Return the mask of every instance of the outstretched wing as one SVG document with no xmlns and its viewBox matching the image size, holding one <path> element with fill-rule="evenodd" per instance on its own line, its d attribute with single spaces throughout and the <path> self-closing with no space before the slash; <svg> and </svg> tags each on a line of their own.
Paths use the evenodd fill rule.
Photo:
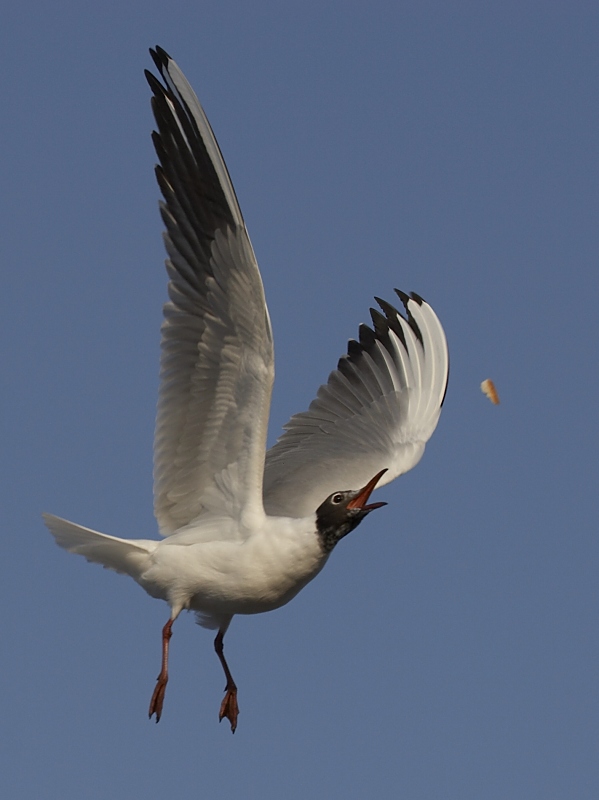
<svg viewBox="0 0 599 800">
<path fill-rule="evenodd" d="M 379 485 L 385 484 L 411 469 L 421 459 L 425 446 L 437 424 L 447 385 L 449 364 L 446 340 L 441 324 L 431 307 L 416 294 L 410 296 L 396 290 L 405 310 L 405 319 L 391 304 L 376 298 L 384 314 L 371 308 L 373 328 L 361 324 L 358 342 L 350 340 L 348 354 L 340 359 L 337 369 L 332 372 L 326 385 L 321 386 L 308 411 L 293 416 L 285 427 L 285 432 L 267 454 L 264 481 L 264 505 L 268 514 L 302 517 L 312 513 L 328 495 L 337 490 L 358 489 L 382 469 L 388 469 Z"/>
<path fill-rule="evenodd" d="M 146 76 L 153 93 L 152 106 L 158 129 L 152 136 L 160 163 L 155 171 L 164 200 L 160 207 L 164 223 L 170 300 L 164 307 L 161 348 L 161 375 L 154 448 L 154 509 L 162 535 L 169 535 L 198 517 L 206 509 L 235 516 L 248 509 L 262 513 L 262 482 L 267 423 L 274 371 L 272 335 L 258 266 L 224 160 L 200 103 L 178 66 L 160 47 L 150 51 L 164 83 L 146 70 Z"/>
</svg>

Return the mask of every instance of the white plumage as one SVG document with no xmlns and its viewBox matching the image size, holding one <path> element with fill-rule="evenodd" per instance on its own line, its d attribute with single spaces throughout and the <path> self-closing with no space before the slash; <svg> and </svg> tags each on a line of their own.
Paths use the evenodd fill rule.
<svg viewBox="0 0 599 800">
<path fill-rule="evenodd" d="M 163 540 L 125 540 L 103 534 L 45 513 L 44 520 L 60 547 L 132 577 L 151 595 L 169 602 L 171 615 L 163 630 L 163 661 L 149 711 L 160 719 L 167 680 L 168 649 L 172 624 L 183 608 L 196 611 L 202 625 L 219 630 L 214 644 L 228 681 L 219 716 L 228 718 L 234 732 L 237 722 L 237 690 L 224 657 L 222 640 L 233 615 L 265 612 L 289 602 L 322 568 L 335 544 L 380 503 L 366 505 L 373 489 L 411 469 L 421 458 L 426 442 L 436 427 L 447 383 L 448 359 L 445 336 L 434 311 L 418 296 L 398 292 L 406 317 L 387 302 L 378 299 L 381 311 L 371 311 L 373 327 L 360 326 L 359 341 L 352 343 L 307 411 L 292 417 L 277 444 L 264 454 L 274 369 L 272 333 L 258 266 L 222 155 L 201 106 L 177 65 L 162 49 L 150 51 L 165 85 L 146 72 L 154 96 L 152 103 L 159 132 L 152 134 L 160 163 L 155 172 L 164 198 L 161 208 L 168 256 L 169 294 L 162 327 L 161 378 L 154 448 L 154 509 Z"/>
</svg>

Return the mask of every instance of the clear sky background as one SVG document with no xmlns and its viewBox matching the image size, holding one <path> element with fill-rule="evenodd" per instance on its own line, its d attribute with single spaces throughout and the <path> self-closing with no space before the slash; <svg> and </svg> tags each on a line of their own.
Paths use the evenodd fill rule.
<svg viewBox="0 0 599 800">
<path fill-rule="evenodd" d="M 325 2 L 184 2 L 24 2 L 2 9 L 1 303 L 2 347 L 2 687 L 0 791 L 12 799 L 233 798 L 405 798 L 409 800 L 595 800 L 599 795 L 598 423 L 598 6 L 596 2 Z M 230 169 L 263 274 L 275 335 L 277 374 L 272 414 L 271 441 L 291 414 L 306 407 L 367 314 L 374 294 L 393 299 L 393 287 L 418 291 L 435 307 L 447 331 L 452 371 L 444 413 L 419 467 L 375 496 L 389 502 L 338 547 L 323 573 L 287 607 L 263 616 L 233 619 L 226 652 L 240 689 L 240 724 L 235 736 L 216 720 L 224 683 L 209 634 L 184 615 L 175 625 L 166 709 L 159 725 L 147 721 L 147 708 L 160 662 L 160 632 L 169 610 L 130 581 L 58 550 L 40 520 L 43 509 L 115 535 L 153 538 L 151 460 L 161 313 L 166 285 L 150 135 L 153 124 L 143 72 L 157 43 L 181 65 L 206 108 Z M 495 380 L 502 403 L 494 408 L 478 388 L 487 376 Z"/>
</svg>

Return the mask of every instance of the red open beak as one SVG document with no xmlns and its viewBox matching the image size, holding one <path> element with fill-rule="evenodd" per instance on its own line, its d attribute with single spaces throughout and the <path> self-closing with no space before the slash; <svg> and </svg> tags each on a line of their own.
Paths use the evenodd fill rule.
<svg viewBox="0 0 599 800">
<path fill-rule="evenodd" d="M 352 509 L 357 508 L 366 511 L 370 511 L 386 505 L 387 503 L 383 502 L 379 502 L 367 505 L 366 504 L 371 494 L 375 488 L 378 482 L 387 469 L 383 469 L 372 478 L 363 488 L 359 490 L 355 497 L 347 504 L 347 509 Z"/>
</svg>

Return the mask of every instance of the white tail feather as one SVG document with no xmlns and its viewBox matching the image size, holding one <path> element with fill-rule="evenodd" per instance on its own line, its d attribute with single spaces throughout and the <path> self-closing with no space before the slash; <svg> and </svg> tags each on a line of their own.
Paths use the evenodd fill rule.
<svg viewBox="0 0 599 800">
<path fill-rule="evenodd" d="M 132 540 L 122 539 L 101 533 L 49 514 L 43 513 L 43 518 L 46 525 L 54 537 L 58 545 L 70 552 L 82 555 L 89 561 L 101 564 L 105 567 L 129 575 L 137 580 L 149 565 L 149 556 L 156 548 L 158 541 L 146 540 Z"/>
</svg>

